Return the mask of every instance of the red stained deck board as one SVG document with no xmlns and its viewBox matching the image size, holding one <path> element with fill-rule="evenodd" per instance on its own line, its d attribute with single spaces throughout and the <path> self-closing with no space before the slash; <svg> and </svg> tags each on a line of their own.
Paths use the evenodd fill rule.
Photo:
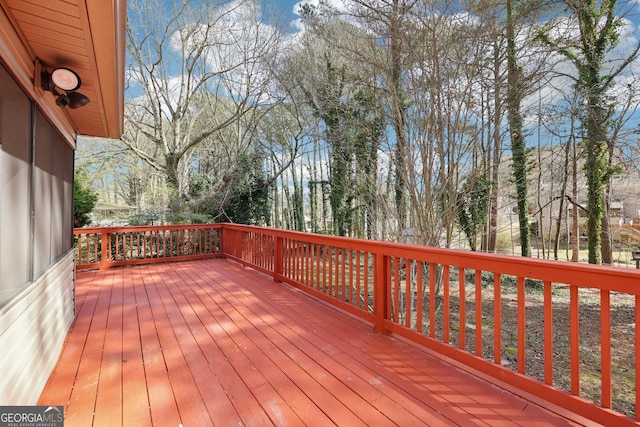
<svg viewBox="0 0 640 427">
<path fill-rule="evenodd" d="M 138 324 L 140 336 L 139 341 L 145 374 L 145 381 L 142 385 L 146 388 L 151 420 L 157 424 L 161 419 L 169 425 L 180 425 L 180 418 L 171 383 L 158 335 L 158 326 L 155 322 L 151 309 L 147 288 L 144 283 L 144 278 L 150 274 L 147 269 L 131 269 L 140 272 L 134 283 L 135 304 L 137 308 Z"/>
<path fill-rule="evenodd" d="M 278 425 L 300 425 L 302 421 L 287 404 L 231 337 L 221 325 L 226 322 L 231 322 L 222 309 L 209 298 L 207 292 L 191 286 L 184 286 L 181 291 L 191 307 L 190 315 L 200 318 L 200 323 L 189 322 L 194 336 L 198 336 L 198 341 L 205 344 L 203 351 L 211 362 L 216 365 L 216 373 L 246 425 L 262 425 L 269 424 L 271 419 Z M 187 283 L 198 282 L 198 274 L 191 276 L 186 270 Z M 225 359 L 228 364 L 218 362 Z M 256 410 L 261 406 L 264 411 Z"/>
<path fill-rule="evenodd" d="M 90 327 L 86 336 L 86 344 L 79 360 L 78 370 L 71 395 L 65 413 L 65 424 L 72 425 L 92 425 L 99 384 L 102 356 L 105 344 L 106 329 L 108 320 L 108 314 L 113 282 L 113 272 L 108 273 L 100 280 L 96 277 L 89 290 L 83 308 L 93 299 L 96 299 L 95 311 L 81 310 L 82 315 L 92 316 Z"/>
<path fill-rule="evenodd" d="M 174 293 L 177 302 L 184 307 L 189 307 L 183 313 L 191 331 L 201 350 L 211 365 L 215 367 L 216 376 L 242 419 L 244 425 L 267 425 L 271 423 L 270 419 L 276 420 L 280 423 L 286 420 L 288 424 L 300 424 L 300 420 L 286 404 L 264 377 L 243 353 L 239 351 L 237 346 L 220 325 L 219 321 L 225 321 L 229 319 L 220 319 L 221 310 L 217 305 L 205 304 L 188 286 L 192 280 L 197 280 L 197 277 L 190 277 L 184 271 L 182 277 L 187 279 L 184 286 L 180 286 L 180 294 Z M 251 393 L 259 387 L 259 392 Z"/>
<path fill-rule="evenodd" d="M 329 354 L 322 354 L 322 352 L 314 342 L 318 340 L 312 335 L 304 338 L 285 324 L 274 319 L 280 314 L 279 309 L 271 306 L 264 307 L 259 299 L 242 290 L 237 290 L 232 293 L 230 288 L 228 292 L 230 305 L 240 307 L 246 318 L 257 317 L 262 321 L 256 324 L 260 331 L 290 359 L 287 363 L 296 365 L 308 373 L 313 379 L 330 393 L 337 397 L 363 422 L 368 425 L 396 425 L 370 402 L 381 396 L 380 392 L 376 393 L 374 387 L 354 376 L 351 371 L 343 369 L 343 365 Z M 402 410 L 395 421 L 406 422 L 414 416 Z M 221 287 L 226 288 L 225 281 L 221 280 L 216 282 L 214 289 Z M 244 298 L 246 303 L 240 304 L 240 298 Z M 361 392 L 363 388 L 369 392 Z M 341 379 L 336 373 L 342 374 Z M 342 421 L 346 419 L 337 417 Z M 437 418 L 437 413 L 432 415 Z M 420 423 L 419 419 L 414 421 Z"/>
<path fill-rule="evenodd" d="M 211 425 L 212 421 L 205 404 L 199 387 L 184 356 L 183 351 L 192 351 L 188 348 L 182 349 L 177 337 L 169 316 L 180 316 L 173 311 L 175 302 L 163 300 L 162 296 L 163 288 L 164 274 L 155 273 L 145 277 L 145 285 L 149 297 L 151 308 L 158 333 L 159 340 L 170 381 L 182 424 L 189 425 Z M 209 373 L 205 370 L 201 375 L 206 378 Z M 200 369 L 201 365 L 193 368 Z"/>
<path fill-rule="evenodd" d="M 379 335 L 373 335 L 371 329 L 363 323 L 355 322 L 345 327 L 339 318 L 342 314 L 337 312 L 333 315 L 327 315 L 326 306 L 318 306 L 317 311 L 314 307 L 295 303 L 296 298 L 284 298 L 288 292 L 294 294 L 300 292 L 288 287 L 284 292 L 277 292 L 276 296 L 280 306 L 285 306 L 287 311 L 297 312 L 297 319 L 302 319 L 296 326 L 298 333 L 303 334 L 309 326 L 308 321 L 313 325 L 313 332 L 316 337 L 321 337 L 334 348 L 341 349 L 336 365 L 336 370 L 340 366 L 350 366 L 353 373 L 357 373 L 365 383 L 377 387 L 384 396 L 395 403 L 395 410 L 391 411 L 392 406 L 386 403 L 385 408 L 392 420 L 399 423 L 417 412 L 423 412 L 432 424 L 437 418 L 444 422 L 454 422 L 467 423 L 469 419 L 457 411 L 445 411 L 449 406 L 440 404 L 444 399 L 438 399 L 438 407 L 429 409 L 428 405 L 423 405 L 430 400 L 416 402 L 415 397 L 405 391 L 401 379 L 394 373 L 393 369 L 388 369 L 389 365 L 407 366 L 408 361 L 394 359 L 397 355 L 388 353 L 389 342 L 390 338 Z M 350 359 L 342 356 L 350 353 L 354 356 Z M 361 336 L 366 337 L 364 344 L 359 341 Z M 411 380 L 410 384 L 415 386 L 416 382 Z M 303 294 L 299 297 L 305 298 Z M 441 373 L 447 371 L 437 371 Z"/>
<path fill-rule="evenodd" d="M 226 392 L 219 382 L 213 371 L 213 366 L 204 355 L 198 342 L 192 334 L 186 318 L 190 308 L 182 303 L 177 297 L 178 289 L 171 289 L 167 287 L 178 288 L 166 283 L 172 274 L 155 276 L 163 279 L 156 282 L 158 292 L 164 303 L 165 310 L 176 340 L 174 344 L 168 345 L 182 350 L 182 355 L 185 367 L 189 370 L 202 400 L 209 413 L 211 419 L 224 425 L 239 425 L 241 420 Z M 192 321 L 197 323 L 197 318 Z"/>
<path fill-rule="evenodd" d="M 277 349 L 269 342 L 263 339 L 255 329 L 249 325 L 244 325 L 243 319 L 235 313 L 235 309 L 231 305 L 214 295 L 211 303 L 219 306 L 224 312 L 226 319 L 221 326 L 229 336 L 233 336 L 235 343 L 240 351 L 245 354 L 252 363 L 274 386 L 277 391 L 306 425 L 327 425 L 331 423 L 329 418 L 296 384 L 289 376 L 289 369 L 295 370 L 295 366 L 291 365 L 281 366 L 271 358 L 277 358 Z M 332 405 L 326 408 L 327 411 L 338 410 L 334 400 L 324 402 Z"/>
<path fill-rule="evenodd" d="M 571 425 L 566 420 L 443 361 L 431 352 L 392 337 L 374 334 L 371 326 L 301 292 L 227 260 L 218 259 L 77 273 L 77 316 L 58 363 L 40 400 L 44 404 L 66 404 L 66 426 L 115 425 L 271 425 L 520 425 Z"/>
<path fill-rule="evenodd" d="M 374 380 L 382 385 L 384 380 L 386 385 L 397 385 L 399 389 L 398 394 L 386 390 L 387 398 L 392 394 L 396 396 L 396 402 L 412 412 L 417 409 L 408 402 L 418 395 L 421 401 L 427 403 L 434 399 L 440 413 L 452 421 L 458 423 L 465 423 L 480 411 L 485 419 L 491 420 L 488 424 L 495 424 L 497 419 L 507 423 L 512 417 L 503 417 L 499 415 L 501 408 L 498 404 L 493 408 L 489 405 L 482 405 L 469 397 L 451 389 L 452 378 L 449 374 L 451 367 L 443 365 L 437 361 L 432 362 L 437 365 L 437 369 L 409 357 L 413 348 L 407 345 L 399 351 L 391 351 L 395 345 L 403 345 L 395 339 L 390 346 L 389 337 L 378 336 L 373 339 L 360 339 L 371 332 L 362 330 L 362 325 L 358 325 L 354 328 L 341 328 L 338 322 L 335 329 L 328 326 L 333 322 L 338 320 L 321 312 L 315 312 L 304 305 L 290 304 L 286 309 L 298 311 L 300 316 L 315 323 L 315 333 L 324 335 L 327 340 L 331 340 L 334 346 L 345 346 L 345 353 L 354 354 L 354 348 L 362 350 L 353 361 L 346 361 L 342 363 L 362 363 L 365 368 L 370 367 L 379 375 Z M 423 391 L 408 398 L 401 396 L 405 380 Z M 468 379 L 461 376 L 463 381 L 459 381 L 460 386 L 467 389 Z M 429 389 L 435 386 L 439 393 L 434 393 Z M 482 383 L 484 387 L 483 392 L 487 392 L 486 383 Z M 282 296 L 278 293 L 278 298 L 284 303 Z M 425 387 L 420 383 L 426 380 Z M 424 370 L 417 367 L 427 367 Z M 337 335 L 332 331 L 339 331 Z M 406 375 L 409 371 L 413 375 Z M 365 370 L 362 375 L 367 375 Z"/>
<path fill-rule="evenodd" d="M 364 425 L 362 421 L 349 410 L 342 401 L 322 387 L 309 373 L 292 360 L 288 354 L 280 348 L 267 336 L 269 327 L 264 323 L 253 324 L 247 319 L 253 317 L 242 310 L 243 302 L 229 298 L 226 305 L 229 316 L 236 325 L 243 330 L 248 331 L 246 336 L 250 343 L 244 344 L 248 347 L 254 346 L 265 350 L 264 354 L 269 360 L 265 360 L 266 366 L 274 365 L 278 367 L 287 366 L 286 370 L 281 369 L 282 373 L 273 371 L 280 381 L 287 381 L 287 386 L 292 388 L 290 393 L 297 395 L 293 398 L 301 399 L 300 391 L 314 404 L 323 409 L 324 414 L 318 411 L 310 412 L 308 421 L 320 421 L 325 415 L 334 421 L 339 420 L 349 425 Z M 222 296 L 217 296 L 219 304 L 223 304 Z M 304 406 L 313 410 L 312 405 L 306 404 Z M 304 419 L 305 414 L 298 414 Z M 296 412 L 301 410 L 293 408 Z"/>
<path fill-rule="evenodd" d="M 96 416 L 100 413 L 101 424 L 108 426 L 117 426 L 122 425 L 122 374 L 123 354 L 122 350 L 123 336 L 123 291 L 124 285 L 121 270 L 114 270 L 112 274 L 113 279 L 111 297 L 109 303 L 100 370 L 95 409 Z"/>
<path fill-rule="evenodd" d="M 150 404 L 146 387 L 145 368 L 141 343 L 140 322 L 136 292 L 141 290 L 140 276 L 135 269 L 122 269 L 125 274 L 125 286 L 123 292 L 123 343 L 122 356 L 123 360 L 122 369 L 122 426 L 144 426 L 151 425 L 151 419 Z"/>
</svg>

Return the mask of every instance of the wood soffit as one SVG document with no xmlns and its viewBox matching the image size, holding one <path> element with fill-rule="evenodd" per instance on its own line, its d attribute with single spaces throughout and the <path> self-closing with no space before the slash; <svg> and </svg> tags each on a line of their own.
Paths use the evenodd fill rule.
<svg viewBox="0 0 640 427">
<path fill-rule="evenodd" d="M 79 92 L 89 97 L 91 101 L 88 105 L 77 109 L 64 108 L 77 134 L 100 137 L 119 138 L 123 131 L 124 87 L 124 64 L 126 9 L 126 0 L 0 0 L 0 5 L 7 15 L 33 63 L 37 59 L 51 68 L 66 67 L 78 73 L 82 82 Z M 54 98 L 47 92 L 41 96 Z"/>
</svg>

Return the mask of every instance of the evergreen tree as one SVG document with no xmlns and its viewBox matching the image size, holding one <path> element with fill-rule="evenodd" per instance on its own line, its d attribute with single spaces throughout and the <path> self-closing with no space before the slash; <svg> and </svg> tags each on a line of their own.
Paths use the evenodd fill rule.
<svg viewBox="0 0 640 427">
<path fill-rule="evenodd" d="M 92 190 L 85 169 L 76 169 L 74 176 L 74 227 L 81 227 L 89 225 L 91 224 L 90 214 L 95 207 L 97 200 L 97 194 Z"/>
</svg>

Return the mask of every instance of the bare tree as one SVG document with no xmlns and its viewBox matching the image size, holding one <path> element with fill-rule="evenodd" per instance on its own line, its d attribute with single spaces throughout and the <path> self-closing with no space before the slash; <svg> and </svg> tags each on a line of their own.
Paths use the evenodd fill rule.
<svg viewBox="0 0 640 427">
<path fill-rule="evenodd" d="M 582 124 L 584 131 L 584 145 L 586 156 L 585 170 L 588 188 L 587 195 L 587 232 L 590 263 L 611 263 L 611 248 L 609 244 L 609 226 L 606 193 L 613 171 L 610 158 L 611 148 L 615 143 L 612 139 L 611 119 L 615 110 L 613 105 L 608 102 L 608 96 L 617 78 L 640 53 L 640 43 L 616 65 L 609 69 L 604 65 L 609 64 L 608 56 L 618 44 L 623 21 L 619 13 L 617 0 L 602 1 L 590 0 L 564 1 L 571 14 L 568 18 L 568 32 L 552 38 L 547 32 L 541 32 L 540 39 L 568 60 L 575 68 L 576 73 L 575 80 L 578 93 L 584 101 Z"/>
<path fill-rule="evenodd" d="M 128 80 L 129 104 L 127 108 L 127 131 L 122 140 L 136 155 L 166 175 L 167 181 L 175 193 L 174 203 L 180 204 L 189 198 L 189 179 L 193 149 L 216 133 L 227 128 L 254 109 L 261 102 L 268 82 L 268 75 L 262 65 L 279 47 L 280 33 L 275 29 L 266 26 L 259 21 L 259 5 L 251 0 L 216 4 L 146 0 L 130 3 L 127 32 L 127 49 L 129 61 Z M 149 143 L 142 147 L 139 138 L 145 138 Z"/>
</svg>

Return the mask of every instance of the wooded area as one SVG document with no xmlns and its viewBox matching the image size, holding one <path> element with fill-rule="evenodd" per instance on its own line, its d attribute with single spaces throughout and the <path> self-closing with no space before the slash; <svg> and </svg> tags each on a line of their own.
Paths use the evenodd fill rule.
<svg viewBox="0 0 640 427">
<path fill-rule="evenodd" d="M 291 24 L 262 1 L 192 2 L 173 0 L 128 0 L 126 133 L 120 141 L 83 140 L 75 164 L 89 175 L 101 201 L 137 209 L 138 215 L 120 219 L 128 223 L 226 221 L 332 234 L 492 252 L 509 250 L 524 255 L 578 261 L 580 245 L 587 246 L 589 263 L 612 263 L 614 250 L 640 249 L 640 214 L 638 161 L 639 39 L 637 3 L 611 0 L 501 0 L 449 1 L 416 0 L 344 1 L 339 7 L 323 1 L 300 6 L 300 20 Z"/>
</svg>

